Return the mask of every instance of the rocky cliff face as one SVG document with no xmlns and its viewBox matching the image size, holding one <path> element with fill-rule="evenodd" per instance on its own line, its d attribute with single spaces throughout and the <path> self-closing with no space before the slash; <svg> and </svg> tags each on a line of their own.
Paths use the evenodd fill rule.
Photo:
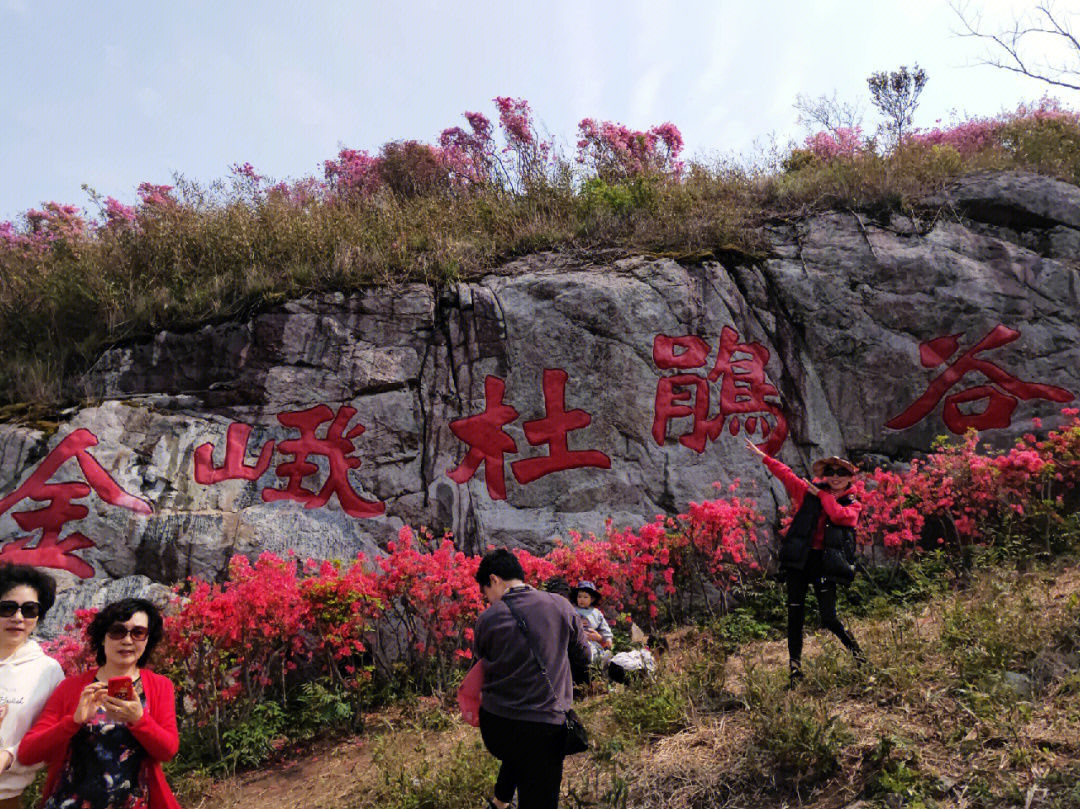
<svg viewBox="0 0 1080 809">
<path fill-rule="evenodd" d="M 821 454 L 849 455 L 869 465 L 910 457 L 941 434 L 974 426 L 990 441 L 1007 442 L 1080 393 L 1080 189 L 1042 177 L 1011 174 L 970 176 L 930 201 L 921 219 L 836 212 L 770 227 L 771 255 L 758 264 L 695 264 L 636 257 L 591 261 L 559 255 L 535 255 L 439 293 L 423 284 L 298 299 L 242 322 L 214 325 L 108 351 L 76 385 L 99 404 L 74 410 L 53 436 L 17 425 L 0 425 L 0 537 L 9 540 L 0 557 L 56 566 L 65 588 L 48 628 L 60 626 L 72 609 L 134 592 L 157 592 L 185 576 L 221 577 L 231 554 L 270 551 L 330 559 L 376 552 L 405 523 L 453 531 L 461 548 L 474 551 L 502 542 L 541 550 L 571 530 L 602 532 L 605 518 L 627 525 L 711 496 L 713 483 L 741 479 L 770 513 L 783 498 L 742 444 L 747 434 L 802 472 Z"/>
</svg>

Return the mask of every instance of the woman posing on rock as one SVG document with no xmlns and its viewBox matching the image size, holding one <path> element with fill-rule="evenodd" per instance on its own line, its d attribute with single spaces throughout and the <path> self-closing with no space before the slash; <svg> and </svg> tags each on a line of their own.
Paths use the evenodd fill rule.
<svg viewBox="0 0 1080 809">
<path fill-rule="evenodd" d="M 15 754 L 21 740 L 34 723 L 53 690 L 64 677 L 59 663 L 45 654 L 37 642 L 28 638 L 55 601 L 55 582 L 50 576 L 34 568 L 20 565 L 2 565 L 0 569 L 0 809 L 19 809 L 21 793 L 32 780 L 38 767 L 26 766 L 15 761 Z"/>
<path fill-rule="evenodd" d="M 142 668 L 162 635 L 163 621 L 155 605 L 146 599 L 128 598 L 107 605 L 93 620 L 87 630 L 100 667 L 65 679 L 49 699 L 38 721 L 23 739 L 18 751 L 18 760 L 26 764 L 48 761 L 48 772 L 42 809 L 180 809 L 163 776 L 161 763 L 175 757 L 179 743 L 175 716 L 174 687 L 169 679 Z"/>
<path fill-rule="evenodd" d="M 801 661 L 806 594 L 812 584 L 817 599 L 822 626 L 834 633 L 860 664 L 865 663 L 865 658 L 857 643 L 847 632 L 836 614 L 837 583 L 850 584 L 854 577 L 855 529 L 862 506 L 849 491 L 857 468 L 849 461 L 834 456 L 816 461 L 811 468 L 816 479 L 822 482 L 823 489 L 802 479 L 783 463 L 767 455 L 748 440 L 747 444 L 762 460 L 771 473 L 781 481 L 791 499 L 796 514 L 782 540 L 779 557 L 781 569 L 786 573 L 788 608 L 788 644 L 790 660 L 790 685 L 794 685 L 802 678 Z"/>
</svg>

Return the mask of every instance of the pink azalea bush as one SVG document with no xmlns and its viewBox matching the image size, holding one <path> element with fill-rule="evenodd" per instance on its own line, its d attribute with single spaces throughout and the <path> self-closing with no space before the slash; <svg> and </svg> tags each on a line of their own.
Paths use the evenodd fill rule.
<svg viewBox="0 0 1080 809">
<path fill-rule="evenodd" d="M 579 123 L 578 155 L 576 160 L 605 182 L 616 182 L 648 176 L 680 177 L 684 164 L 678 159 L 684 145 L 681 133 L 674 124 L 667 122 L 642 131 L 634 130 L 617 123 L 586 118 Z"/>
<path fill-rule="evenodd" d="M 287 701 L 301 683 L 319 683 L 348 701 L 355 718 L 383 692 L 446 691 L 472 662 L 472 626 L 485 605 L 474 577 L 480 558 L 458 551 L 450 534 L 440 537 L 404 526 L 382 555 L 347 562 L 307 561 L 264 554 L 254 561 L 234 556 L 226 582 L 211 583 L 194 578 L 176 587 L 156 665 L 180 686 L 182 722 L 201 746 L 220 758 L 228 748 L 231 729 L 246 726 L 268 700 Z M 901 559 L 921 551 L 929 519 L 953 525 L 952 537 L 939 539 L 947 553 L 957 553 L 970 544 L 1023 543 L 1053 551 L 1060 535 L 1077 534 L 1076 513 L 1080 505 L 1080 409 L 1064 409 L 1064 424 L 1041 438 L 1028 434 L 1005 452 L 982 451 L 973 432 L 960 443 L 942 446 L 901 472 L 876 469 L 855 484 L 863 510 L 857 534 L 860 545 Z M 602 537 L 572 533 L 543 557 L 517 550 L 529 583 L 538 586 L 553 577 L 594 581 L 616 626 L 632 620 L 649 629 L 726 606 L 726 591 L 747 588 L 768 566 L 765 521 L 752 498 L 737 496 L 737 481 L 720 497 L 690 504 L 683 514 L 658 517 L 640 527 L 617 528 L 609 521 Z M 67 634 L 49 644 L 48 651 L 70 672 L 91 666 L 84 633 L 94 611 L 79 611 Z"/>
<path fill-rule="evenodd" d="M 863 508 L 858 534 L 860 543 L 866 546 L 878 545 L 900 558 L 918 550 L 928 521 L 934 520 L 950 529 L 937 542 L 955 544 L 954 550 L 973 543 L 1020 542 L 1053 552 L 1055 536 L 1077 509 L 1080 492 L 1080 411 L 1074 408 L 1063 409 L 1064 425 L 1040 440 L 1029 433 L 1008 450 L 996 453 L 980 451 L 977 432 L 971 430 L 961 443 L 942 446 L 925 458 L 913 460 L 909 470 L 903 473 L 875 470 L 858 484 Z"/>
<path fill-rule="evenodd" d="M 681 158 L 685 143 L 677 126 L 669 121 L 639 131 L 616 122 L 587 118 L 579 122 L 576 159 L 583 173 L 573 174 L 550 140 L 540 137 L 531 107 L 526 99 L 499 96 L 493 99 L 497 122 L 477 110 L 464 113 L 465 125 L 445 128 L 433 143 L 405 140 L 387 142 L 377 150 L 344 148 L 323 163 L 321 175 L 274 183 L 247 162 L 232 164 L 233 198 L 217 198 L 222 205 L 239 204 L 257 211 L 286 202 L 287 209 L 333 209 L 340 204 L 364 205 L 383 192 L 399 196 L 461 195 L 480 189 L 525 196 L 556 182 L 570 182 L 572 192 L 591 200 L 596 194 L 596 180 L 606 185 L 639 184 L 645 179 L 665 179 L 677 190 L 688 176 Z M 995 117 L 978 117 L 909 134 L 891 156 L 900 158 L 897 173 L 951 176 L 964 170 L 1018 164 L 1080 181 L 1080 115 L 1053 99 L 1045 98 Z M 136 204 L 129 205 L 105 196 L 96 219 L 87 219 L 77 207 L 52 201 L 27 211 L 15 221 L 0 222 L 0 261 L 48 262 L 50 256 L 78 254 L 82 247 L 100 240 L 113 245 L 120 234 L 154 236 L 158 231 L 144 226 L 151 222 L 175 224 L 183 214 L 203 214 L 205 200 L 168 185 L 147 182 L 138 185 Z M 858 128 L 814 133 L 783 162 L 788 174 L 810 167 L 855 165 L 884 157 Z M 927 168 L 911 157 L 923 153 L 943 157 Z M 841 170 L 834 179 L 843 184 L 852 180 Z"/>
<path fill-rule="evenodd" d="M 804 147 L 810 154 L 822 161 L 828 161 L 839 158 L 853 159 L 867 148 L 861 129 L 857 128 L 840 128 L 833 132 L 819 132 L 805 139 Z"/>
</svg>

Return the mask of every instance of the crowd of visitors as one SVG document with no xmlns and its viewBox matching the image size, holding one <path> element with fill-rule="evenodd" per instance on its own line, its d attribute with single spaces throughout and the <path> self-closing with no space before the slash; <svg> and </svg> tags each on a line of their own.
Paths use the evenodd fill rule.
<svg viewBox="0 0 1080 809">
<path fill-rule="evenodd" d="M 173 683 L 145 667 L 164 630 L 158 607 L 146 599 L 128 598 L 109 604 L 96 615 L 87 630 L 98 668 L 64 678 L 59 664 L 29 637 L 55 601 L 56 583 L 47 573 L 18 564 L 0 566 L 0 809 L 21 808 L 20 797 L 40 767 L 48 764 L 41 809 L 180 809 L 160 766 L 177 754 L 179 744 Z M 458 695 L 465 718 L 479 727 L 484 746 L 501 763 L 488 809 L 506 809 L 516 798 L 519 809 L 549 809 L 558 805 L 565 756 L 587 749 L 587 735 L 573 710 L 574 688 L 603 678 L 622 682 L 634 674 L 654 671 L 656 661 L 645 647 L 613 653 L 613 632 L 601 609 L 602 593 L 592 581 L 551 580 L 542 591 L 527 584 L 520 561 L 510 550 L 497 549 L 482 557 L 475 577 L 487 606 L 473 628 L 475 664 Z M 795 513 L 779 547 L 780 574 L 786 578 L 791 686 L 800 680 L 805 597 L 814 588 L 823 626 L 833 632 L 862 665 L 866 658 L 836 615 L 836 587 L 854 578 L 854 532 L 861 510 L 851 491 L 856 466 L 841 458 L 828 457 L 813 464 L 814 482 L 800 479 L 790 468 L 746 442 L 786 488 Z"/>
</svg>

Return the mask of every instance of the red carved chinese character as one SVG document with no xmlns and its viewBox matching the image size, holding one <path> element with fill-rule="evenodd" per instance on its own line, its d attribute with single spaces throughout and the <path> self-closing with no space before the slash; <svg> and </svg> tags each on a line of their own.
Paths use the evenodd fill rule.
<svg viewBox="0 0 1080 809">
<path fill-rule="evenodd" d="M 491 499 L 506 500 L 506 494 L 503 467 L 503 455 L 508 452 L 516 452 L 516 442 L 503 428 L 514 421 L 520 414 L 511 406 L 502 403 L 506 382 L 490 374 L 485 380 L 485 409 L 483 413 L 455 420 L 449 426 L 454 435 L 471 447 L 464 458 L 455 469 L 446 472 L 449 478 L 462 485 L 474 476 L 481 463 L 485 464 L 484 478 Z"/>
<path fill-rule="evenodd" d="M 567 443 L 568 432 L 586 427 L 591 421 L 591 416 L 584 410 L 565 411 L 565 388 L 568 376 L 567 371 L 556 369 L 545 369 L 543 373 L 543 388 L 545 400 L 545 418 L 526 422 L 523 427 L 528 442 L 534 446 L 546 444 L 550 447 L 549 455 L 515 461 L 510 466 L 516 480 L 521 484 L 526 484 L 553 472 L 585 467 L 609 469 L 612 463 L 607 455 L 597 450 L 569 451 Z"/>
<path fill-rule="evenodd" d="M 213 443 L 205 443 L 196 448 L 194 455 L 194 477 L 197 483 L 207 485 L 230 479 L 257 480 L 268 469 L 274 450 L 274 441 L 269 441 L 264 445 L 254 466 L 248 466 L 244 462 L 252 426 L 241 423 L 232 423 L 227 429 L 225 458 L 222 467 L 214 467 L 212 458 L 214 449 Z"/>
<path fill-rule="evenodd" d="M 300 438 L 280 441 L 277 448 L 281 453 L 294 456 L 292 460 L 278 465 L 276 469 L 278 476 L 290 479 L 285 489 L 264 488 L 262 493 L 263 501 L 270 502 L 286 499 L 302 502 L 307 509 L 314 509 L 326 505 L 332 495 L 336 493 L 343 510 L 352 517 L 374 517 L 382 514 L 385 508 L 384 503 L 362 499 L 352 487 L 348 478 L 349 470 L 361 466 L 361 458 L 351 456 L 355 449 L 352 441 L 366 430 L 359 424 L 345 434 L 345 429 L 357 411 L 351 406 L 341 406 L 336 415 L 327 405 L 323 404 L 305 410 L 278 414 L 278 421 L 284 426 L 300 430 Z M 317 494 L 302 485 L 304 478 L 318 472 L 318 466 L 307 459 L 311 455 L 326 457 L 329 472 L 327 481 Z M 315 433 L 318 426 L 332 419 L 324 438 L 318 438 Z"/>
<path fill-rule="evenodd" d="M 32 537 L 21 537 L 6 544 L 0 550 L 0 562 L 18 563 L 66 570 L 82 578 L 94 576 L 93 566 L 73 555 L 73 551 L 95 546 L 94 542 L 79 532 L 70 533 L 61 541 L 59 534 L 67 522 L 84 518 L 89 512 L 87 506 L 71 502 L 87 496 L 93 491 L 106 502 L 144 515 L 153 513 L 149 503 L 124 491 L 87 450 L 98 443 L 97 438 L 86 429 L 78 429 L 63 439 L 46 457 L 22 485 L 0 501 L 0 515 L 24 499 L 49 503 L 42 508 L 14 513 L 12 518 L 25 531 L 42 530 L 41 538 L 34 547 L 27 547 Z M 62 464 L 75 457 L 87 482 L 48 483 L 49 479 Z"/>
<path fill-rule="evenodd" d="M 785 416 L 778 403 L 769 400 L 779 397 L 776 388 L 766 380 L 765 368 L 771 354 L 761 343 L 738 343 L 738 332 L 726 325 L 722 328 L 716 360 L 707 377 L 695 374 L 680 374 L 659 378 L 655 401 L 653 438 L 661 446 L 666 438 L 668 423 L 672 418 L 693 417 L 693 426 L 690 432 L 679 436 L 680 443 L 700 453 L 704 451 L 706 444 L 720 436 L 726 420 L 730 434 L 737 435 L 743 428 L 750 435 L 759 430 L 764 443 L 759 446 L 770 455 L 777 453 L 786 438 L 788 428 Z M 658 334 L 654 340 L 653 357 L 658 369 L 685 369 L 704 367 L 709 345 L 696 336 L 671 337 Z M 720 381 L 720 405 L 716 415 L 710 417 L 710 382 Z M 675 348 L 681 348 L 683 353 L 675 354 Z"/>
<path fill-rule="evenodd" d="M 653 352 L 654 363 L 662 370 L 699 368 L 704 365 L 709 352 L 709 345 L 699 337 L 690 335 L 674 337 L 663 335 L 657 335 L 654 339 Z M 681 353 L 675 354 L 675 348 L 682 349 Z"/>
<path fill-rule="evenodd" d="M 765 368 L 770 356 L 769 351 L 758 342 L 742 344 L 738 342 L 738 334 L 733 328 L 723 326 L 716 361 L 707 378 L 713 383 L 722 376 L 721 389 L 721 408 L 724 415 L 735 415 L 729 425 L 731 435 L 737 435 L 741 426 L 739 416 L 751 413 L 767 413 L 773 416 L 776 425 L 772 427 L 764 416 L 746 418 L 746 432 L 751 435 L 759 424 L 765 443 L 760 447 L 770 455 L 778 451 L 786 438 L 788 428 L 786 418 L 778 404 L 767 401 L 765 397 L 780 398 L 776 388 L 766 380 Z M 736 353 L 747 354 L 750 357 L 735 359 Z"/>
<path fill-rule="evenodd" d="M 703 453 L 707 440 L 715 440 L 722 430 L 725 416 L 722 410 L 717 417 L 709 419 L 710 394 L 708 382 L 703 376 L 691 374 L 680 374 L 659 378 L 654 407 L 653 437 L 657 444 L 662 446 L 666 437 L 668 423 L 672 418 L 693 417 L 693 431 L 679 436 L 679 442 L 699 453 Z M 693 406 L 677 403 L 685 401 L 693 401 Z"/>
<path fill-rule="evenodd" d="M 1054 386 L 1020 381 L 993 363 L 976 357 L 980 353 L 1007 345 L 1020 337 L 1020 332 L 999 324 L 980 341 L 931 382 L 924 394 L 899 415 L 886 423 L 886 427 L 896 430 L 907 429 L 925 418 L 944 397 L 943 421 L 951 432 L 962 435 L 969 428 L 980 430 L 1008 427 L 1018 400 L 1043 399 L 1061 403 L 1073 401 L 1073 394 Z M 958 351 L 960 334 L 937 337 L 920 345 L 920 361 L 924 367 L 934 368 L 943 364 Z M 1006 392 L 1002 392 L 992 385 L 980 385 L 945 397 L 945 393 L 970 371 L 977 371 Z M 982 412 L 971 414 L 962 413 L 957 405 L 986 399 L 987 405 Z"/>
</svg>

